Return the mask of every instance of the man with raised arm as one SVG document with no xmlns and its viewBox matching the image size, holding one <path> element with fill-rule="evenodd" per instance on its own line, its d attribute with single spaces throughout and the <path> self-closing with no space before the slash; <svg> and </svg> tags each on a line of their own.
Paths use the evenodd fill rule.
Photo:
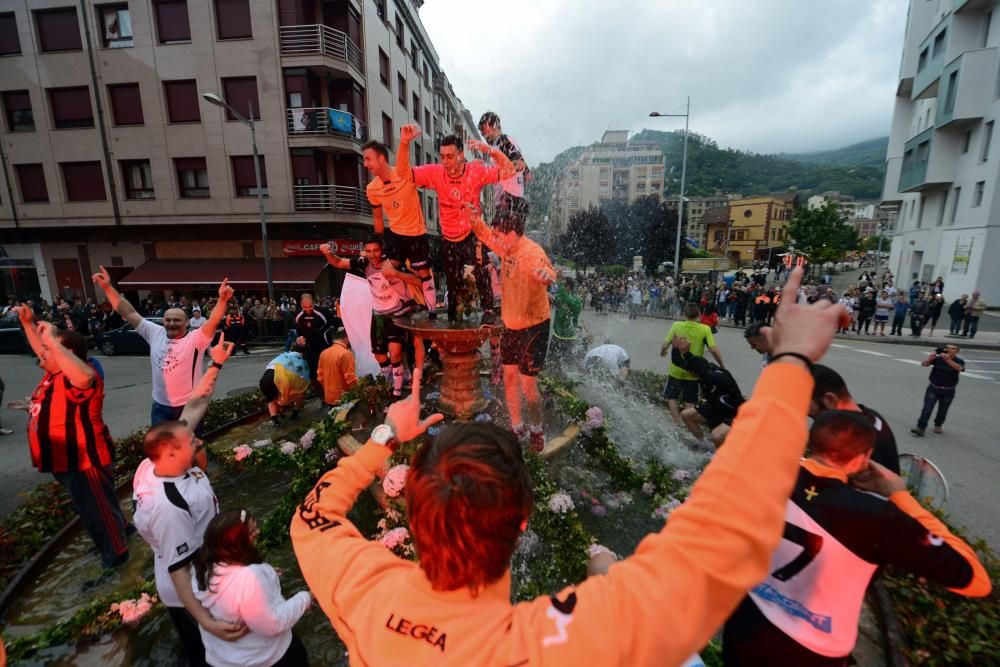
<svg viewBox="0 0 1000 667">
<path fill-rule="evenodd" d="M 105 267 L 100 266 L 100 272 L 93 274 L 93 282 L 103 290 L 112 308 L 122 316 L 149 345 L 152 374 L 152 390 L 151 425 L 178 419 L 203 373 L 204 354 L 209 347 L 219 325 L 226 313 L 234 291 L 228 284 L 228 279 L 224 279 L 218 289 L 218 300 L 208 320 L 198 329 L 188 332 L 188 315 L 182 308 L 170 308 L 163 315 L 163 327 L 146 320 L 115 288 Z"/>
<path fill-rule="evenodd" d="M 708 642 L 749 589 L 765 577 L 784 528 L 786 503 L 793 488 L 807 440 L 807 414 L 812 385 L 809 368 L 828 348 L 842 308 L 826 301 L 806 306 L 789 299 L 781 304 L 771 338 L 774 356 L 757 383 L 753 397 L 743 405 L 727 439 L 697 482 L 687 502 L 671 514 L 668 526 L 642 540 L 634 555 L 612 566 L 606 576 L 594 577 L 556 593 L 511 605 L 510 559 L 531 515 L 534 489 L 517 440 L 493 424 L 459 424 L 448 427 L 418 451 L 411 462 L 405 489 L 412 538 L 420 561 L 401 560 L 379 543 L 367 540 L 347 517 L 351 507 L 385 465 L 395 447 L 420 435 L 442 415 L 419 419 L 419 378 L 414 378 L 414 395 L 389 407 L 386 424 L 376 427 L 366 445 L 322 477 L 292 518 L 291 539 L 303 576 L 346 647 L 352 664 L 374 666 L 408 664 L 463 665 L 679 665 Z M 790 290 L 797 289 L 803 272 L 797 268 L 789 279 Z"/>
<path fill-rule="evenodd" d="M 366 187 L 367 196 L 373 208 L 373 225 L 375 234 L 383 237 L 385 256 L 397 270 L 405 267 L 408 261 L 410 269 L 420 278 L 420 288 L 431 319 L 436 319 L 436 290 L 430 267 L 430 257 L 424 216 L 410 164 L 409 151 L 410 142 L 421 134 L 417 125 L 404 125 L 400 131 L 400 139 L 395 167 L 388 164 L 388 149 L 383 143 L 374 140 L 367 142 L 362 148 L 364 165 L 374 178 Z M 385 230 L 385 217 L 389 223 L 389 228 Z"/>
<path fill-rule="evenodd" d="M 480 161 L 466 162 L 462 138 L 449 134 L 440 141 L 440 163 L 413 167 L 414 181 L 417 187 L 433 189 L 437 192 L 442 240 L 443 265 L 448 289 L 448 315 L 450 321 L 457 321 L 458 295 L 461 290 L 465 264 L 472 264 L 483 313 L 481 323 L 488 326 L 495 323 L 492 292 L 485 251 L 470 230 L 465 207 L 471 205 L 481 215 L 481 191 L 486 184 L 503 182 L 516 174 L 516 167 L 500 150 L 480 141 L 469 141 L 469 148 L 490 156 L 496 165 L 487 165 Z"/>
</svg>

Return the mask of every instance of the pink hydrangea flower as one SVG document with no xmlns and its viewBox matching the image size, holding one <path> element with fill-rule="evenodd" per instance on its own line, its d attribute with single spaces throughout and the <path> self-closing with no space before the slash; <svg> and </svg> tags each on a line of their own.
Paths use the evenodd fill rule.
<svg viewBox="0 0 1000 667">
<path fill-rule="evenodd" d="M 683 469 L 675 470 L 672 476 L 673 480 L 678 481 L 685 481 L 691 479 L 692 475 L 691 475 L 690 471 Z"/>
<path fill-rule="evenodd" d="M 582 431 L 588 435 L 594 430 L 603 426 L 603 412 L 601 408 L 597 406 L 592 406 L 586 411 L 585 420 L 582 426 Z"/>
<path fill-rule="evenodd" d="M 680 500 L 671 496 L 667 502 L 654 510 L 653 514 L 654 518 L 666 519 L 678 508 L 683 504 Z"/>
<path fill-rule="evenodd" d="M 249 457 L 253 453 L 253 449 L 249 446 L 244 444 L 238 446 L 233 449 L 234 457 L 237 462 L 241 461 Z"/>
<path fill-rule="evenodd" d="M 157 601 L 157 597 L 144 593 L 137 599 L 127 599 L 117 603 L 113 603 L 110 608 L 112 612 L 117 612 L 120 616 L 123 622 L 127 624 L 135 624 L 150 612 L 153 606 Z"/>
<path fill-rule="evenodd" d="M 400 464 L 390 469 L 383 480 L 382 487 L 387 496 L 394 498 L 398 497 L 405 487 L 406 478 L 409 468 L 407 464 Z"/>
<path fill-rule="evenodd" d="M 592 514 L 599 517 L 603 517 L 607 515 L 607 508 L 600 504 L 596 504 L 591 506 L 591 510 Z"/>
<path fill-rule="evenodd" d="M 409 538 L 409 533 L 407 527 L 398 527 L 388 531 L 379 538 L 380 543 L 387 548 L 391 550 L 403 545 Z"/>
<path fill-rule="evenodd" d="M 563 492 L 559 492 L 552 495 L 549 499 L 547 505 L 549 509 L 555 513 L 563 515 L 573 510 L 575 506 L 571 497 L 567 494 Z"/>
</svg>

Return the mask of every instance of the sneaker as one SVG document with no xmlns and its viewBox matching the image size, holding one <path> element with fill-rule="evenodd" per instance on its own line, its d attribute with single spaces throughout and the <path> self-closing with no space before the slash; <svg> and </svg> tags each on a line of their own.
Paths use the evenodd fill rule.
<svg viewBox="0 0 1000 667">
<path fill-rule="evenodd" d="M 482 313 L 480 322 L 480 326 L 494 326 L 496 322 L 496 316 L 493 310 L 489 310 Z"/>
<path fill-rule="evenodd" d="M 0 428 L 0 436 L 5 435 L 9 435 L 13 434 L 14 431 L 10 429 L 4 428 Z"/>
<path fill-rule="evenodd" d="M 915 435 L 922 437 L 925 435 L 925 430 L 920 428 L 912 428 L 910 432 Z"/>
<path fill-rule="evenodd" d="M 545 436 L 543 431 L 536 431 L 532 430 L 529 435 L 530 447 L 532 452 L 539 453 L 544 452 L 545 444 Z"/>
<path fill-rule="evenodd" d="M 943 432 L 941 426 L 937 426 L 937 425 L 932 428 L 932 431 L 936 434 L 942 434 Z"/>
</svg>

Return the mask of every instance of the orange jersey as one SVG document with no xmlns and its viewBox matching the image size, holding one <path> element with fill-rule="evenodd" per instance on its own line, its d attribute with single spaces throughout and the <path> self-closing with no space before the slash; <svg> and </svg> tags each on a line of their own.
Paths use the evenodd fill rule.
<svg viewBox="0 0 1000 667">
<path fill-rule="evenodd" d="M 752 398 L 742 405 L 727 439 L 695 485 L 688 501 L 673 513 L 666 528 L 643 539 L 634 555 L 612 566 L 606 576 L 593 577 L 553 595 L 511 605 L 509 572 L 474 597 L 466 590 L 435 591 L 417 564 L 397 557 L 381 544 L 365 539 L 347 516 L 359 494 L 369 486 L 388 459 L 390 450 L 371 442 L 326 473 L 295 513 L 289 530 L 301 571 L 316 600 L 347 647 L 351 665 L 535 665 L 679 665 L 708 642 L 750 588 L 768 574 L 772 553 L 782 538 L 786 502 L 795 483 L 807 437 L 807 411 L 813 383 L 810 373 L 799 366 L 778 362 L 764 368 Z"/>
<path fill-rule="evenodd" d="M 336 405 L 340 400 L 343 393 L 353 387 L 357 382 L 355 367 L 355 362 L 352 352 L 342 343 L 338 341 L 324 350 L 319 356 L 317 371 L 317 380 L 322 385 L 324 393 L 324 402 L 329 405 Z"/>
<path fill-rule="evenodd" d="M 397 165 L 391 169 L 391 175 L 388 183 L 383 182 L 377 175 L 367 186 L 366 193 L 369 201 L 373 207 L 380 207 L 388 220 L 389 228 L 396 234 L 404 236 L 418 236 L 426 233 L 426 226 L 420 201 L 414 181 L 413 173 L 409 164 L 408 143 L 401 141 L 397 155 Z"/>
</svg>

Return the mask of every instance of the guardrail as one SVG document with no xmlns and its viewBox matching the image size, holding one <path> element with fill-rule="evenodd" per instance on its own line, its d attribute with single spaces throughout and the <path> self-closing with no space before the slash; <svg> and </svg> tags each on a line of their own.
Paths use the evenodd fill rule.
<svg viewBox="0 0 1000 667">
<path fill-rule="evenodd" d="M 323 107 L 314 108 L 295 108 L 286 110 L 286 126 L 290 136 L 331 136 L 351 139 L 359 143 L 367 142 L 367 129 L 364 123 L 351 113 Z"/>
<path fill-rule="evenodd" d="M 313 25 L 282 26 L 279 30 L 281 56 L 294 56 L 320 54 L 345 61 L 363 73 L 365 71 L 362 52 L 358 45 L 354 43 L 346 33 L 325 25 Z"/>
<path fill-rule="evenodd" d="M 348 186 L 326 185 L 295 185 L 293 189 L 294 206 L 296 211 L 329 211 L 339 213 L 361 213 L 370 214 L 372 209 L 365 193 L 362 189 Z"/>
</svg>

